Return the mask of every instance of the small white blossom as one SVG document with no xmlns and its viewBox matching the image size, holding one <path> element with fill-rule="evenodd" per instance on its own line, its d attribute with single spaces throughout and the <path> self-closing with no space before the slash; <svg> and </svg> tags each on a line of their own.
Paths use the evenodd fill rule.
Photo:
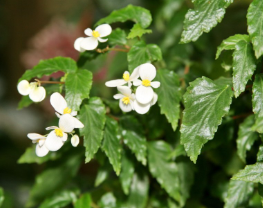
<svg viewBox="0 0 263 208">
<path fill-rule="evenodd" d="M 71 139 L 71 143 L 73 147 L 76 147 L 79 143 L 79 139 L 78 135 L 73 135 Z"/>
<path fill-rule="evenodd" d="M 48 154 L 49 150 L 45 145 L 46 137 L 42 135 L 35 133 L 29 133 L 27 136 L 28 138 L 32 140 L 33 143 L 37 143 L 36 146 L 36 155 L 40 157 L 42 157 Z"/>
<path fill-rule="evenodd" d="M 17 86 L 18 92 L 22 95 L 29 95 L 29 98 L 34 102 L 40 102 L 44 99 L 46 95 L 46 91 L 44 87 L 40 86 L 39 87 L 37 82 L 33 82 L 29 83 L 27 80 L 23 80 L 19 82 Z"/>
<path fill-rule="evenodd" d="M 155 78 L 156 74 L 156 69 L 153 65 L 149 63 L 146 63 L 139 66 L 139 75 L 142 80 L 138 80 L 138 79 L 133 82 L 134 85 L 138 87 L 135 94 L 136 96 L 136 100 L 140 103 L 145 105 L 151 102 L 154 96 L 154 92 L 152 88 L 157 88 L 160 86 L 160 82 L 158 81 L 151 81 Z"/>
<path fill-rule="evenodd" d="M 95 28 L 95 30 L 93 30 L 89 28 L 87 28 L 84 32 L 88 37 L 85 38 L 81 37 L 75 40 L 74 47 L 77 51 L 82 52 L 86 50 L 93 50 L 97 48 L 98 44 L 98 42 L 105 42 L 109 39 L 104 39 L 101 37 L 105 37 L 111 34 L 112 30 L 111 26 L 108 24 L 102 24 Z"/>
<path fill-rule="evenodd" d="M 119 99 L 119 105 L 122 111 L 125 112 L 129 112 L 133 110 L 133 102 L 135 98 L 135 97 L 130 88 L 126 86 L 118 86 L 117 89 L 122 93 L 120 94 L 113 95 L 115 99 Z"/>
<path fill-rule="evenodd" d="M 143 104 L 142 104 L 135 99 L 134 104 L 134 109 L 137 113 L 142 114 L 144 114 L 148 112 L 151 106 L 155 104 L 156 103 L 158 99 L 158 95 L 155 93 L 154 92 L 153 99 L 149 102 L 151 103 Z"/>
</svg>

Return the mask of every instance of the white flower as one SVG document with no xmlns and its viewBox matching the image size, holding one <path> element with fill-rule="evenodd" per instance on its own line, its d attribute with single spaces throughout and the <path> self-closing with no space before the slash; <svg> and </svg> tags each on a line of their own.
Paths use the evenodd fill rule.
<svg viewBox="0 0 263 208">
<path fill-rule="evenodd" d="M 86 50 L 93 50 L 98 46 L 98 42 L 105 42 L 109 39 L 102 39 L 102 37 L 109 36 L 107 35 L 111 34 L 112 30 L 111 26 L 108 24 L 103 24 L 97 27 L 93 31 L 89 28 L 87 28 L 84 32 L 88 37 L 85 38 L 81 37 L 75 40 L 74 47 L 77 51 L 82 52 Z"/>
<path fill-rule="evenodd" d="M 73 135 L 71 139 L 71 142 L 72 146 L 76 147 L 79 143 L 79 139 L 78 135 Z"/>
<path fill-rule="evenodd" d="M 37 82 L 31 82 L 30 84 L 27 80 L 23 80 L 19 82 L 17 86 L 18 92 L 22 95 L 29 95 L 29 97 L 32 101 L 36 102 L 40 102 L 44 99 L 46 95 L 46 91 L 44 87 L 40 86 L 39 87 Z"/>
<path fill-rule="evenodd" d="M 115 100 L 116 99 L 119 99 L 119 105 L 122 111 L 127 112 L 129 112 L 133 110 L 134 109 L 133 106 L 133 102 L 135 98 L 135 97 L 130 88 L 126 86 L 118 86 L 117 88 L 121 93 L 122 94 L 118 94 L 114 95 Z"/>
<path fill-rule="evenodd" d="M 135 96 L 136 94 L 136 99 L 139 103 L 143 104 L 147 104 L 151 102 L 153 98 L 154 94 L 154 92 L 152 88 L 157 88 L 160 86 L 160 82 L 158 81 L 151 81 L 155 78 L 156 74 L 156 69 L 153 65 L 149 63 L 146 63 L 139 66 L 139 75 L 142 80 L 136 80 L 132 83 L 136 86 L 139 86 L 136 91 Z"/>
<path fill-rule="evenodd" d="M 154 92 L 153 98 L 150 103 L 144 104 L 139 103 L 136 99 L 134 102 L 134 109 L 137 113 L 142 114 L 144 114 L 148 112 L 151 106 L 155 104 L 156 103 L 158 99 L 158 95 L 155 93 Z"/>
<path fill-rule="evenodd" d="M 72 120 L 73 120 L 74 124 L 74 128 L 83 128 L 84 126 L 78 119 L 73 116 L 75 116 L 77 115 L 77 111 L 71 111 L 73 110 L 69 108 L 66 101 L 63 96 L 56 92 L 52 94 L 50 98 L 50 102 L 53 107 L 58 113 L 55 114 L 59 117 L 61 117 L 61 115 L 65 115 L 66 114 L 70 115 Z"/>
<path fill-rule="evenodd" d="M 42 135 L 35 133 L 29 133 L 27 136 L 28 138 L 32 140 L 33 143 L 37 143 L 36 148 L 36 155 L 40 157 L 42 157 L 48 154 L 49 150 L 45 145 L 46 137 Z"/>
<path fill-rule="evenodd" d="M 123 79 L 119 79 L 106 82 L 105 85 L 108 87 L 114 87 L 121 86 L 127 83 L 128 83 L 128 86 L 131 87 L 132 83 L 130 83 L 138 79 L 139 75 L 139 67 L 137 67 L 137 69 L 136 67 L 130 76 L 130 73 L 127 71 L 125 71 L 123 75 Z"/>
</svg>

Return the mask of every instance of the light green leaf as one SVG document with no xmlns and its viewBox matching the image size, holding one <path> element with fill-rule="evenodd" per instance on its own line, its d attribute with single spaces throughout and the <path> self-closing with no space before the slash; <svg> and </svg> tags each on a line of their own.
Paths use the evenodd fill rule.
<svg viewBox="0 0 263 208">
<path fill-rule="evenodd" d="M 134 173 L 134 165 L 131 159 L 127 154 L 127 150 L 122 156 L 122 169 L 120 175 L 120 180 L 122 187 L 123 190 L 126 195 L 130 194 L 129 193 L 129 191 L 132 180 Z"/>
<path fill-rule="evenodd" d="M 114 30 L 113 30 L 111 34 L 107 37 L 110 44 L 113 45 L 125 45 L 127 42 L 126 35 L 125 31 L 124 31 L 119 28 L 118 28 Z"/>
<path fill-rule="evenodd" d="M 1 207 L 4 201 L 5 196 L 4 198 L 4 192 L 3 188 L 0 187 L 0 207 Z"/>
<path fill-rule="evenodd" d="M 100 167 L 97 174 L 95 181 L 95 187 L 99 186 L 102 183 L 107 179 L 110 173 L 111 169 L 109 166 L 110 166 L 109 163 L 104 163 L 103 166 Z"/>
<path fill-rule="evenodd" d="M 116 205 L 116 201 L 117 201 L 114 195 L 112 194 L 114 193 L 109 192 L 105 194 L 101 197 L 101 198 L 99 202 L 99 206 L 102 208 L 114 208 L 118 207 Z"/>
<path fill-rule="evenodd" d="M 173 71 L 163 70 L 157 70 L 157 73 L 156 80 L 160 81 L 161 84 L 159 88 L 155 89 L 158 95 L 158 103 L 161 109 L 161 113 L 165 115 L 167 119 L 171 124 L 174 131 L 176 130 L 178 123 L 179 116 L 180 112 L 180 103 L 182 95 L 181 96 L 180 82 L 179 77 Z"/>
<path fill-rule="evenodd" d="M 92 203 L 91 197 L 89 193 L 84 193 L 76 202 L 74 205 L 74 208 L 87 208 L 91 207 L 91 201 Z"/>
<path fill-rule="evenodd" d="M 106 111 L 105 107 L 100 98 L 92 97 L 90 99 L 88 104 L 84 104 L 81 108 L 78 117 L 83 124 L 84 124 L 84 128 L 80 129 L 80 135 L 85 137 L 84 138 L 84 145 L 86 149 L 85 155 L 86 157 L 85 161 L 86 163 L 90 161 L 98 150 L 101 145 L 101 143 L 103 136 L 103 130 L 105 123 L 106 118 L 105 117 Z"/>
<path fill-rule="evenodd" d="M 237 34 L 233 36 L 231 36 L 223 41 L 219 47 L 217 49 L 216 58 L 217 60 L 223 50 L 235 50 L 235 46 L 239 41 L 243 40 L 247 42 L 251 41 L 250 40 L 248 35 L 243 35 Z"/>
<path fill-rule="evenodd" d="M 257 154 L 257 162 L 263 162 L 263 147 L 262 144 L 259 148 L 259 150 Z"/>
<path fill-rule="evenodd" d="M 242 206 L 243 207 L 247 207 L 248 203 L 249 200 L 253 192 L 254 188 L 254 184 L 249 182 L 239 181 L 230 180 L 227 196 L 226 200 L 225 198 L 225 203 L 224 208 L 238 208 Z"/>
<path fill-rule="evenodd" d="M 184 146 L 187 153 L 191 160 L 195 163 L 199 154 L 200 154 L 203 145 L 210 140 L 213 139 L 214 135 L 222 121 L 222 117 L 228 113 L 232 99 L 233 94 L 231 88 L 232 86 L 219 84 L 205 77 L 196 79 L 194 82 L 191 82 L 184 96 L 185 109 L 183 113 L 183 119 L 181 127 L 181 142 Z"/>
<path fill-rule="evenodd" d="M 139 37 L 143 37 L 141 36 L 148 33 L 152 33 L 152 30 L 148 29 L 146 29 L 142 28 L 140 24 L 138 22 L 136 25 L 135 23 L 129 34 L 128 35 L 127 39 L 132 39 L 137 37 L 141 38 Z"/>
<path fill-rule="evenodd" d="M 263 184 L 263 163 L 259 162 L 252 165 L 249 165 L 245 166 L 245 168 L 241 170 L 231 178 L 234 180 L 238 180 L 250 182 L 254 182 L 254 183 L 258 182 L 262 184 Z"/>
<path fill-rule="evenodd" d="M 251 130 L 251 128 L 253 125 L 255 121 L 254 115 L 250 115 L 252 116 L 247 117 L 242 124 L 240 124 L 238 133 L 237 144 L 237 152 L 242 161 L 246 163 L 246 151 L 249 151 L 251 148 L 253 144 L 258 137 L 257 133 Z"/>
<path fill-rule="evenodd" d="M 256 68 L 256 63 L 255 65 L 256 60 L 254 56 L 253 50 L 251 44 L 246 42 L 242 40 L 237 43 L 235 47 L 236 49 L 234 53 L 233 54 L 233 85 L 235 97 L 238 97 L 245 89 L 247 83 L 253 74 Z"/>
<path fill-rule="evenodd" d="M 143 134 L 143 131 L 142 126 L 135 117 L 129 116 L 123 116 L 120 120 L 121 130 L 124 141 L 124 142 L 132 151 L 135 155 L 138 161 L 142 162 L 143 165 L 146 165 L 147 162 L 146 157 L 146 149 L 147 151 L 146 143 L 146 139 Z"/>
<path fill-rule="evenodd" d="M 62 208 L 77 200 L 77 194 L 79 194 L 79 190 L 75 190 L 74 189 L 70 190 L 64 190 L 55 194 L 51 197 L 47 199 L 42 203 L 41 204 L 39 208 Z"/>
<path fill-rule="evenodd" d="M 220 22 L 221 22 L 223 18 L 225 13 L 225 9 L 234 1 L 232 0 L 212 0 L 214 1 L 208 0 L 191 0 L 194 4 L 194 9 L 189 9 L 185 17 L 184 26 L 184 30 L 182 34 L 181 41 L 183 43 L 187 43 L 192 41 L 196 41 L 205 31 L 207 33 Z"/>
<path fill-rule="evenodd" d="M 58 57 L 54 58 L 45 60 L 41 60 L 38 65 L 36 65 L 33 69 L 29 70 L 26 71 L 19 80 L 19 81 L 24 80 L 28 80 L 28 81 L 35 77 L 41 78 L 42 76 L 46 75 L 50 75 L 55 72 L 60 71 L 66 72 L 68 73 L 72 73 L 76 71 L 77 71 L 77 67 L 76 63 L 73 59 L 69 58 L 61 57 Z"/>
<path fill-rule="evenodd" d="M 135 23 L 139 23 L 143 28 L 147 28 L 151 23 L 152 19 L 152 17 L 149 11 L 149 10 L 143 8 L 138 6 L 128 5 L 127 7 L 117 10 L 114 11 L 108 16 L 99 20 L 96 24 L 97 25 L 99 25 L 103 23 L 107 23 L 109 24 L 117 22 L 125 22 L 128 20 L 134 21 Z"/>
<path fill-rule="evenodd" d="M 81 104 L 83 99 L 88 98 L 89 98 L 89 94 L 92 84 L 92 73 L 86 70 L 79 70 L 75 73 L 69 73 L 66 78 L 65 83 L 66 96 L 65 98 L 67 101 L 68 106 L 74 110 L 79 110 L 79 108 Z"/>
<path fill-rule="evenodd" d="M 131 188 L 127 203 L 127 207 L 132 208 L 145 208 L 147 203 L 149 186 L 149 179 L 146 173 L 140 175 L 136 173 L 135 173 L 132 180 Z"/>
<path fill-rule="evenodd" d="M 141 41 L 140 41 L 135 44 L 132 47 L 128 53 L 128 67 L 130 72 L 131 72 L 138 66 L 145 63 L 149 62 L 158 61 L 162 59 L 162 54 L 160 49 L 157 45 L 153 44 L 146 44 L 145 42 Z"/>
<path fill-rule="evenodd" d="M 121 136 L 119 133 L 119 129 L 117 121 L 114 120 L 114 119 L 107 117 L 106 120 L 104 136 L 103 144 L 102 145 L 102 149 L 106 154 L 108 156 L 109 160 L 113 167 L 113 168 L 117 175 L 119 175 L 121 168 L 121 155 L 122 147 L 120 143 L 120 140 Z"/>
<path fill-rule="evenodd" d="M 263 53 L 263 12 L 262 14 L 263 8 L 263 4 L 262 0 L 253 0 L 249 7 L 247 15 L 248 31 L 248 32 L 250 35 L 255 52 L 255 55 L 258 59 Z"/>
</svg>

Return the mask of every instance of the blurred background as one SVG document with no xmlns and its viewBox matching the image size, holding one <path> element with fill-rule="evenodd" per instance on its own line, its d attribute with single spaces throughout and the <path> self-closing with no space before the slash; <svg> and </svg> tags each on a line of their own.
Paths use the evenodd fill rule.
<svg viewBox="0 0 263 208">
<path fill-rule="evenodd" d="M 30 69 L 42 59 L 46 59 L 58 56 L 71 57 L 77 61 L 79 54 L 73 47 L 74 39 L 84 35 L 83 30 L 91 26 L 101 18 L 106 16 L 114 10 L 125 7 L 129 4 L 141 6 L 151 11 L 153 22 L 151 26 L 153 33 L 147 36 L 147 42 L 160 45 L 163 51 L 163 57 L 166 62 L 166 67 L 179 73 L 183 73 L 185 66 L 192 65 L 192 73 L 189 81 L 195 78 L 195 70 L 201 67 L 196 76 L 205 75 L 212 78 L 216 78 L 220 76 L 231 76 L 227 71 L 228 63 L 222 66 L 220 60 L 215 63 L 214 59 L 216 48 L 222 40 L 236 33 L 246 34 L 246 14 L 247 6 L 252 1 L 237 1 L 228 9 L 224 19 L 209 35 L 205 34 L 195 43 L 182 45 L 178 44 L 183 25 L 184 16 L 188 8 L 193 6 L 190 1 L 176 0 L 25 0 L 21 1 L 15 0 L 0 0 L 0 7 L 0 134 L 0 187 L 4 188 L 6 199 L 3 207 L 24 207 L 36 175 L 43 169 L 43 165 L 31 164 L 17 164 L 18 159 L 31 144 L 31 141 L 25 136 L 30 132 L 42 133 L 44 128 L 50 124 L 54 118 L 54 113 L 47 99 L 38 105 L 34 104 L 18 111 L 18 103 L 21 98 L 16 89 L 17 82 L 26 69 Z M 126 55 L 120 54 L 116 63 L 116 54 L 112 53 L 101 57 L 100 66 L 93 69 L 92 62 L 89 66 L 94 73 L 95 84 L 98 88 L 93 87 L 94 94 L 105 86 L 100 83 L 104 83 L 106 78 L 115 78 L 115 70 L 126 67 Z M 131 28 L 132 23 L 127 23 L 124 27 Z M 199 56 L 194 55 L 197 50 Z M 54 74 L 54 78 L 61 74 Z"/>
</svg>

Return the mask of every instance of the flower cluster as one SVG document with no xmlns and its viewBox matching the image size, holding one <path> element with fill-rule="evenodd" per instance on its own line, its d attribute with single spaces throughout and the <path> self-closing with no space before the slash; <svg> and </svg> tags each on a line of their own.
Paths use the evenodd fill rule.
<svg viewBox="0 0 263 208">
<path fill-rule="evenodd" d="M 119 99 L 119 105 L 122 111 L 127 112 L 134 110 L 140 114 L 144 114 L 148 112 L 151 106 L 157 102 L 158 96 L 153 90 L 152 87 L 157 89 L 160 85 L 160 81 L 152 81 L 156 75 L 156 69 L 153 65 L 149 63 L 145 63 L 135 68 L 131 75 L 128 71 L 125 71 L 123 75 L 123 79 L 119 79 L 106 82 L 105 85 L 108 87 L 116 87 L 121 94 L 114 95 L 114 99 Z M 132 84 L 137 87 L 134 95 L 131 88 Z M 128 86 L 122 86 L 126 84 Z"/>
<path fill-rule="evenodd" d="M 71 143 L 75 148 L 79 142 L 79 138 L 77 135 L 73 135 L 74 131 L 73 132 L 74 128 L 83 128 L 84 126 L 78 119 L 73 116 L 77 115 L 77 111 L 72 111 L 68 106 L 66 101 L 60 94 L 56 92 L 51 95 L 50 100 L 51 105 L 55 108 L 56 114 L 59 118 L 59 122 L 58 127 L 56 126 L 47 127 L 46 130 L 52 130 L 50 133 L 44 136 L 36 133 L 30 133 L 27 135 L 29 139 L 31 139 L 33 143 L 37 143 L 36 148 L 36 152 L 37 156 L 42 157 L 46 155 L 50 151 L 56 151 L 60 149 L 68 138 L 68 134 L 72 134 Z"/>
</svg>

